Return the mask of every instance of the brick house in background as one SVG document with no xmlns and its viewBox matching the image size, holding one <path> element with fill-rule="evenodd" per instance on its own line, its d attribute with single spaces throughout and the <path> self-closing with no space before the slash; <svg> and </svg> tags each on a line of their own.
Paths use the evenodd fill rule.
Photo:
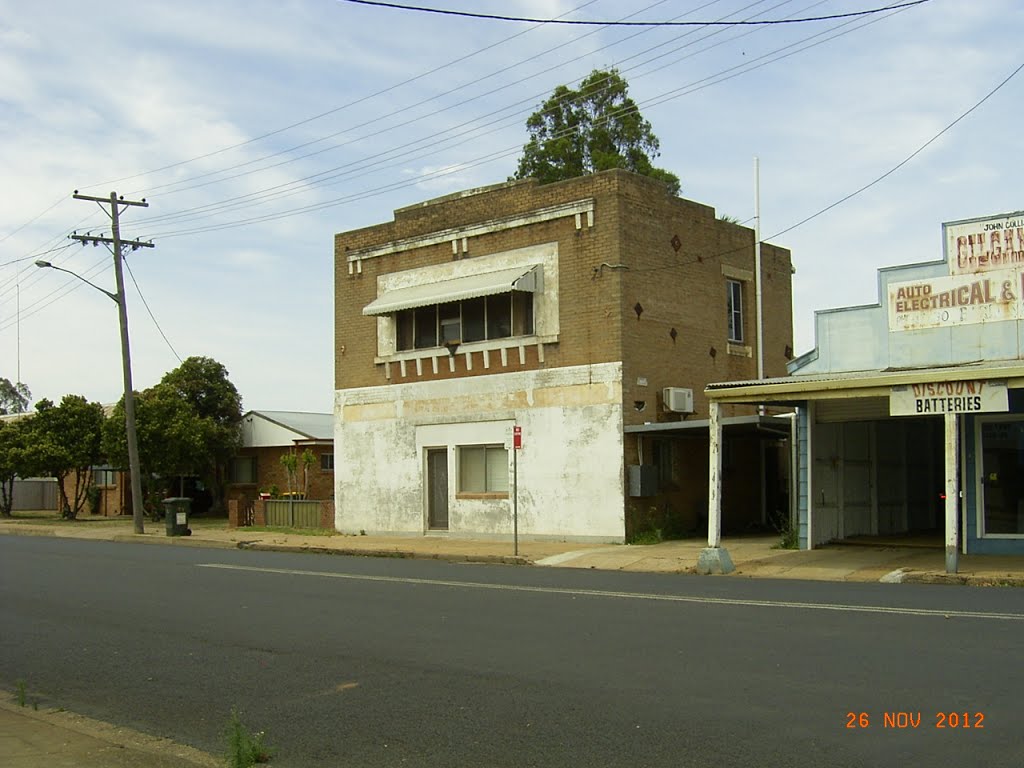
<svg viewBox="0 0 1024 768">
<path fill-rule="evenodd" d="M 335 235 L 335 365 L 336 527 L 343 532 L 424 533 L 504 537 L 513 534 L 513 505 L 522 536 L 621 541 L 653 527 L 679 534 L 699 530 L 707 511 L 707 404 L 703 391 L 708 382 L 757 378 L 754 231 L 716 218 L 714 208 L 673 196 L 658 182 L 620 169 L 547 185 L 526 179 L 463 192 L 396 210 L 394 221 Z M 788 424 L 740 406 L 724 414 L 729 453 L 725 463 L 724 524 L 727 531 L 763 522 L 788 463 L 772 459 Z M 782 375 L 792 348 L 790 252 L 767 244 L 761 247 L 765 375 Z M 513 450 L 513 427 L 521 428 L 522 450 Z"/>
<path fill-rule="evenodd" d="M 287 472 L 281 462 L 281 456 L 289 452 L 303 453 L 308 447 L 317 459 L 309 469 L 309 487 L 307 498 L 321 500 L 333 498 L 334 488 L 333 418 L 331 414 L 282 411 L 260 411 L 252 410 L 242 416 L 242 446 L 228 468 L 227 501 L 238 501 L 243 509 L 250 506 L 261 492 L 268 492 L 275 487 L 283 495 L 288 489 Z M 302 480 L 300 463 L 299 479 L 300 489 Z"/>
</svg>

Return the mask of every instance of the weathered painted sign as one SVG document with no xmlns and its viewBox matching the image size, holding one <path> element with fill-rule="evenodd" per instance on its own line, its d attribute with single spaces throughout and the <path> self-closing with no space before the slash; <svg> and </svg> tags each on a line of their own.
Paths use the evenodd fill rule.
<svg viewBox="0 0 1024 768">
<path fill-rule="evenodd" d="M 968 380 L 970 381 L 929 382 L 891 387 L 890 396 L 890 416 L 931 415 L 954 413 L 1008 412 L 1008 395 L 1005 381 Z"/>
<path fill-rule="evenodd" d="M 1024 211 L 1012 214 L 995 216 L 966 222 L 944 224 L 946 254 L 951 274 L 973 274 L 1024 265 Z"/>
<path fill-rule="evenodd" d="M 937 277 L 908 282 L 890 283 L 888 287 L 889 327 L 891 331 L 900 331 L 996 321 L 1016 320 L 1024 317 L 1024 272 L 1020 269 L 1004 269 L 997 271 Z"/>
</svg>

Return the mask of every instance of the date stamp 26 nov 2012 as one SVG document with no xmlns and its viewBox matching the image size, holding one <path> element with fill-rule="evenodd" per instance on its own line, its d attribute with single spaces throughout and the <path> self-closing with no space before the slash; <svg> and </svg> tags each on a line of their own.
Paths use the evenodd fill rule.
<svg viewBox="0 0 1024 768">
<path fill-rule="evenodd" d="M 985 729 L 985 715 L 981 712 L 959 711 L 940 711 L 932 713 L 923 713 L 919 711 L 887 711 L 882 713 L 881 718 L 876 714 L 848 711 L 846 715 L 845 727 L 849 729 L 865 729 L 879 726 L 888 729 L 916 729 L 922 727 L 940 729 Z"/>
</svg>

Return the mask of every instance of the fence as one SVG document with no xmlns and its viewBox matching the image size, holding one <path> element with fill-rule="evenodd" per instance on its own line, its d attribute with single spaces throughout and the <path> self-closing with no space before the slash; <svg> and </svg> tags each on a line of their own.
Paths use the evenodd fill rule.
<svg viewBox="0 0 1024 768">
<path fill-rule="evenodd" d="M 314 500 L 290 500 L 272 499 L 264 501 L 267 526 L 277 526 L 299 528 L 319 528 L 321 523 L 321 502 Z"/>
<path fill-rule="evenodd" d="M 14 485 L 12 510 L 16 511 L 37 510 L 57 510 L 58 506 L 57 498 L 58 494 L 56 478 L 40 478 L 38 479 L 16 479 Z"/>
</svg>

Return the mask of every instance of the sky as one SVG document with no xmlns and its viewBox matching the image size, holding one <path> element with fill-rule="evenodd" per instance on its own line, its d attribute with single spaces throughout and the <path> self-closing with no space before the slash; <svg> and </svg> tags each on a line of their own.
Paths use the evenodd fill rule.
<svg viewBox="0 0 1024 768">
<path fill-rule="evenodd" d="M 333 401 L 333 235 L 390 220 L 397 208 L 460 190 L 504 181 L 513 174 L 526 137 L 525 120 L 559 84 L 573 85 L 596 68 L 617 67 L 662 145 L 655 164 L 679 175 L 682 195 L 755 226 L 755 156 L 758 162 L 761 239 L 792 249 L 794 341 L 797 355 L 814 348 L 814 310 L 877 302 L 877 268 L 942 259 L 941 223 L 1024 209 L 1014 158 L 1023 114 L 1022 48 L 1015 41 L 1024 25 L 1024 5 L 1017 0 L 938 0 L 862 17 L 758 26 L 609 26 L 547 25 L 467 18 L 353 4 L 344 0 L 139 0 L 133 3 L 0 0 L 0 377 L 24 381 L 35 400 L 77 394 L 102 403 L 116 402 L 123 392 L 116 304 L 71 275 L 34 266 L 43 259 L 114 292 L 113 258 L 103 246 L 81 245 L 67 237 L 74 232 L 109 234 L 109 220 L 97 203 L 72 199 L 73 192 L 148 201 L 122 212 L 121 236 L 155 243 L 127 255 L 126 287 L 134 386 L 145 390 L 188 356 L 205 355 L 223 363 L 248 409 L 330 412 Z M 879 0 L 421 0 L 413 5 L 542 19 L 676 21 L 782 20 L 842 14 L 895 5 Z M 803 224 L 800 223 L 889 173 L 883 180 Z"/>
</svg>

